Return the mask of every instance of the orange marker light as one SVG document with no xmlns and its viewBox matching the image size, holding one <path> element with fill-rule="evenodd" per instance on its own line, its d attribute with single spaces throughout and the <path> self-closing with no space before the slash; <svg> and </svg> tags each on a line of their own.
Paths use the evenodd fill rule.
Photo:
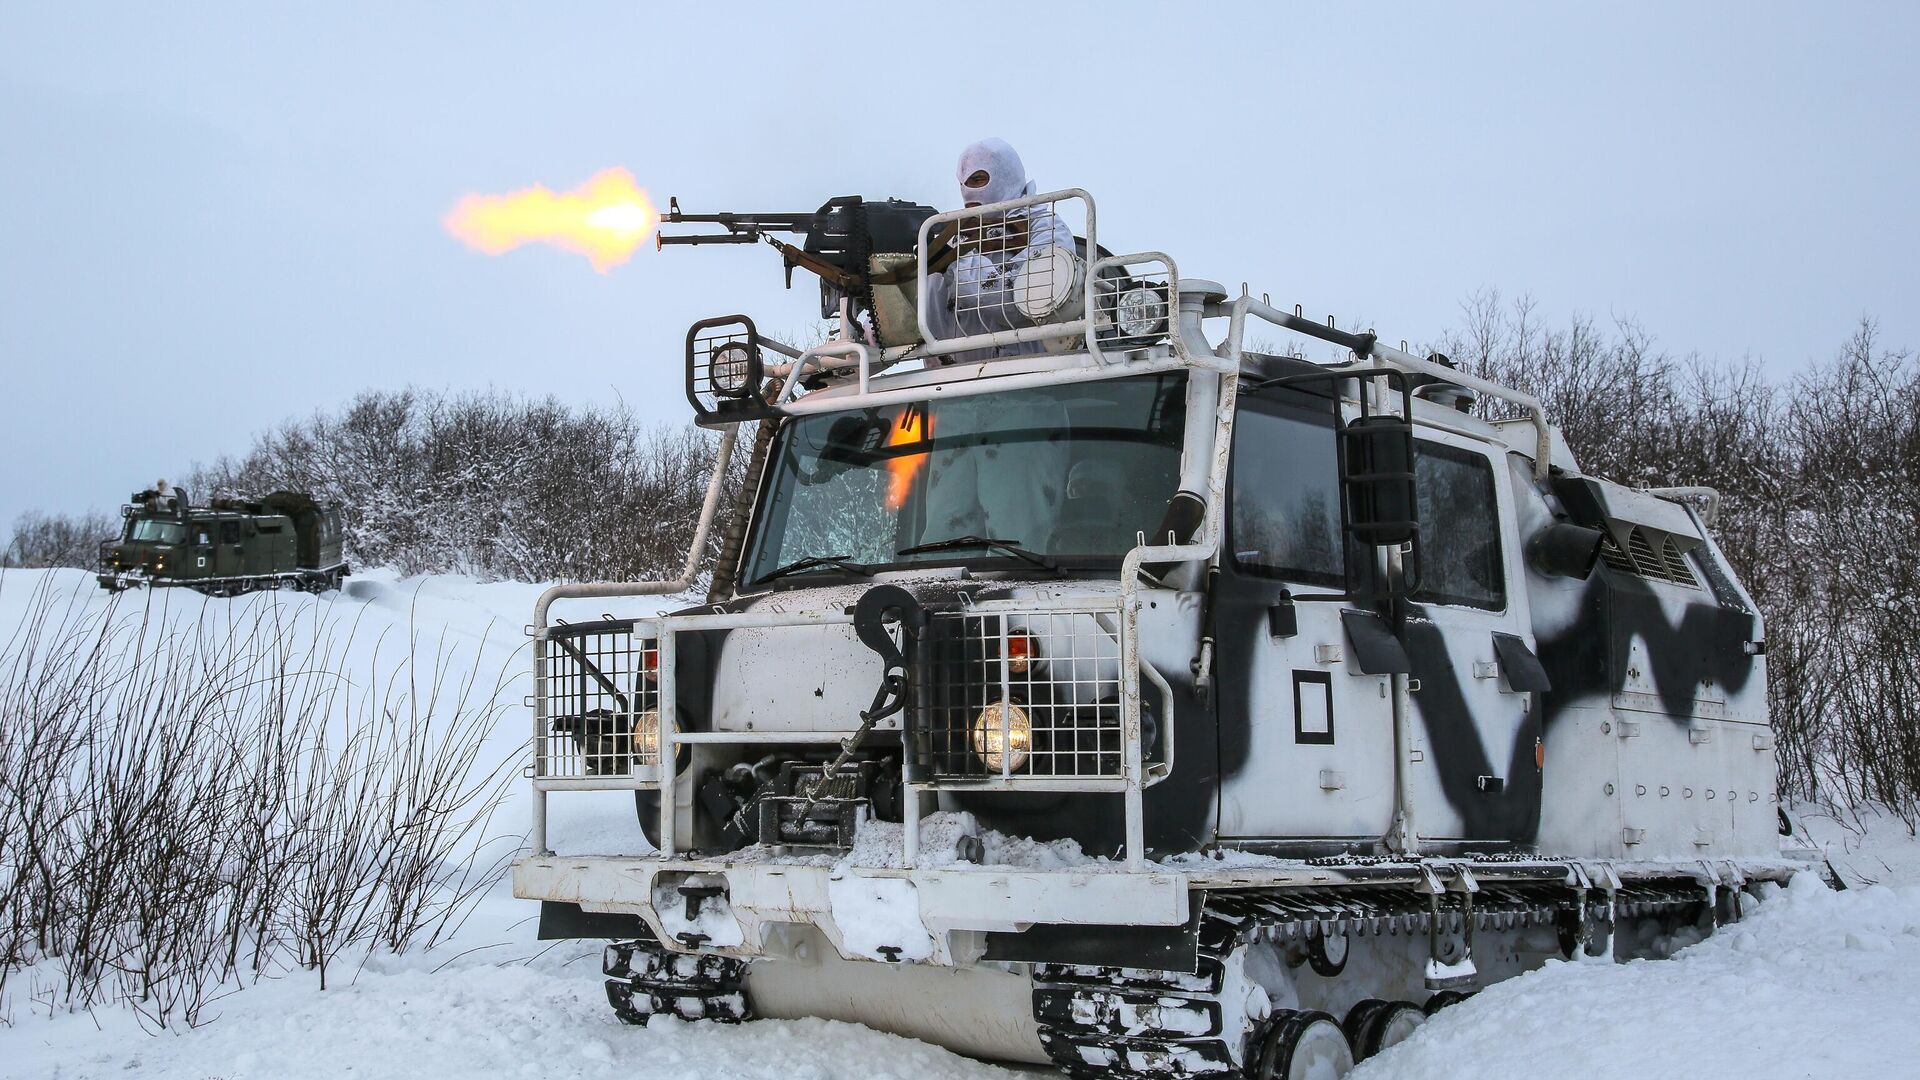
<svg viewBox="0 0 1920 1080">
<path fill-rule="evenodd" d="M 1038 653 L 1037 644 L 1030 636 L 1023 634 L 1010 634 L 1006 642 L 1006 648 L 1009 671 L 1015 674 L 1024 674 L 1030 669 L 1032 661 Z"/>
</svg>

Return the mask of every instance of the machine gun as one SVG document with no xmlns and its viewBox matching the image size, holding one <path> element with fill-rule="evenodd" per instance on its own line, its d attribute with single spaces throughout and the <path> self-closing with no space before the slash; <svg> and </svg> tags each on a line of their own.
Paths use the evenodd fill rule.
<svg viewBox="0 0 1920 1080">
<path fill-rule="evenodd" d="M 676 197 L 671 198 L 661 225 L 699 224 L 720 226 L 720 232 L 671 234 L 663 231 L 656 234 L 657 250 L 669 245 L 746 244 L 765 242 L 780 252 L 789 289 L 795 268 L 810 271 L 821 279 L 821 318 L 833 318 L 843 297 L 851 300 L 854 313 L 875 308 L 874 284 L 899 285 L 913 276 L 912 262 L 921 223 L 938 212 L 933 208 L 896 199 L 870 202 L 859 195 L 832 198 L 813 213 L 683 213 Z M 802 237 L 799 244 L 781 238 L 782 234 Z"/>
</svg>

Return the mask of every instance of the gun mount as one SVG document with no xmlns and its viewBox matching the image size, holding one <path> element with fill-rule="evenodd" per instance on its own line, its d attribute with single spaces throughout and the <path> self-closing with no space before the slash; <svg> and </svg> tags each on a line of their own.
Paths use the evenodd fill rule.
<svg viewBox="0 0 1920 1080">
<path fill-rule="evenodd" d="M 782 254 L 787 288 L 791 288 L 794 269 L 804 269 L 820 277 L 822 289 L 821 318 L 833 318 L 843 297 L 851 300 L 855 314 L 872 308 L 871 284 L 878 278 L 898 283 L 904 256 L 907 276 L 911 277 L 911 260 L 921 223 L 938 212 L 934 208 L 897 199 L 870 201 L 859 195 L 833 197 L 813 213 L 688 213 L 681 210 L 677 197 L 671 197 L 662 225 L 691 224 L 719 225 L 718 233 L 656 233 L 656 247 L 767 243 Z M 804 237 L 798 245 L 780 238 L 782 234 Z"/>
</svg>

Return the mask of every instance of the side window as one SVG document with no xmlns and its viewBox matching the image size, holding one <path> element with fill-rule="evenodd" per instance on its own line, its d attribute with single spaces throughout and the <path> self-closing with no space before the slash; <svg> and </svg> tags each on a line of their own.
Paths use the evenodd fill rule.
<svg viewBox="0 0 1920 1080">
<path fill-rule="evenodd" d="M 1420 518 L 1422 582 L 1412 598 L 1421 602 L 1458 605 L 1497 610 L 1505 606 L 1505 583 L 1494 481 L 1488 459 L 1479 453 L 1424 441 L 1417 443 L 1416 466 Z"/>
<path fill-rule="evenodd" d="M 1329 406 L 1316 410 L 1304 406 L 1264 402 L 1242 409 L 1236 419 L 1232 489 L 1229 505 L 1229 534 L 1235 566 L 1244 573 L 1339 589 L 1344 583 L 1336 448 Z"/>
<path fill-rule="evenodd" d="M 226 521 L 221 523 L 220 529 L 221 533 L 221 542 L 228 544 L 239 543 L 241 539 L 240 524 L 236 521 Z"/>
</svg>

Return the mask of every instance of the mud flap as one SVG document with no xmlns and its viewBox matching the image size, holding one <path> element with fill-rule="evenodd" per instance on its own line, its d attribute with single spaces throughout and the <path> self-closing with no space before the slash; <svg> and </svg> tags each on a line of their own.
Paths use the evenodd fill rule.
<svg viewBox="0 0 1920 1080">
<path fill-rule="evenodd" d="M 988 932 L 983 960 L 1009 962 L 1042 963 L 1096 967 L 1116 967 L 1195 974 L 1198 964 L 1201 905 L 1195 904 L 1187 924 L 1172 926 L 1139 926 L 1036 924 L 1024 932 Z"/>
<path fill-rule="evenodd" d="M 586 939 L 632 939 L 652 936 L 652 931 L 640 916 L 627 913 L 585 911 L 579 904 L 560 901 L 542 901 L 537 934 L 537 940 Z"/>
</svg>

